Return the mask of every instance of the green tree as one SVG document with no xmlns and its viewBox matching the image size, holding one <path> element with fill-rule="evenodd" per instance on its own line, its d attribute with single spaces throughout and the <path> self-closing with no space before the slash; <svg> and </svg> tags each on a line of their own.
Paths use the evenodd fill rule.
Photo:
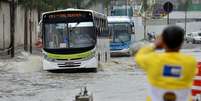
<svg viewBox="0 0 201 101">
<path fill-rule="evenodd" d="M 41 11 L 57 10 L 58 9 L 74 8 L 78 8 L 87 9 L 89 7 L 98 3 L 103 3 L 104 6 L 105 4 L 105 8 L 108 7 L 108 6 L 110 2 L 110 0 L 103 0 L 105 1 L 99 0 L 87 0 L 89 1 L 85 0 L 18 0 L 18 4 L 22 5 L 28 9 L 36 8 L 37 9 Z"/>
</svg>

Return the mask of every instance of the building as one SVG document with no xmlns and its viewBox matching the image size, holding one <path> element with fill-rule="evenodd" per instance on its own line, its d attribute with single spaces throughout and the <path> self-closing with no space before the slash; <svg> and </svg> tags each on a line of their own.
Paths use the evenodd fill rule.
<svg viewBox="0 0 201 101">
<path fill-rule="evenodd" d="M 201 0 L 155 0 L 157 2 L 155 3 L 162 4 L 163 4 L 168 1 L 172 2 L 174 5 L 174 10 L 179 11 L 185 11 L 186 9 L 186 4 L 185 6 L 186 1 L 188 1 L 188 11 L 201 11 Z"/>
<path fill-rule="evenodd" d="M 192 0 L 189 4 L 188 10 L 193 11 L 201 11 L 201 0 Z"/>
<path fill-rule="evenodd" d="M 191 11 L 201 11 L 201 0 L 187 0 L 188 4 L 187 2 L 188 6 L 188 9 L 186 10 Z M 174 3 L 175 5 L 175 10 L 178 11 L 185 11 L 187 7 L 186 6 L 186 0 L 168 0 Z"/>
</svg>

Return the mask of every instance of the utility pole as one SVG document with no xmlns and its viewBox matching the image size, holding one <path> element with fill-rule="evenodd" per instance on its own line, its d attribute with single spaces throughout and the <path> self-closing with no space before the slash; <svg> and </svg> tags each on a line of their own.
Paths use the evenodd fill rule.
<svg viewBox="0 0 201 101">
<path fill-rule="evenodd" d="M 147 18 L 146 20 L 147 13 L 145 11 L 144 23 L 144 39 L 146 39 L 147 27 Z"/>
<path fill-rule="evenodd" d="M 10 31 L 11 37 L 10 35 L 11 45 L 11 57 L 14 57 L 15 55 L 15 34 L 14 36 L 15 30 L 15 0 L 11 0 L 10 3 Z"/>
<path fill-rule="evenodd" d="M 27 53 L 28 49 L 28 17 L 27 19 L 28 13 L 28 9 L 25 9 L 24 20 L 24 49 Z"/>
<path fill-rule="evenodd" d="M 171 24 L 170 23 L 170 20 L 169 13 L 167 15 L 167 25 Z"/>
<path fill-rule="evenodd" d="M 187 31 L 187 17 L 188 5 L 188 0 L 186 0 L 185 5 L 185 35 Z"/>
<path fill-rule="evenodd" d="M 30 37 L 29 44 L 30 42 L 29 50 L 30 48 L 30 53 L 32 53 L 32 13 L 31 15 L 32 11 L 28 12 L 30 13 L 29 24 L 29 28 L 30 34 L 29 39 Z"/>
<path fill-rule="evenodd" d="M 187 31 L 187 10 L 185 10 L 185 35 Z"/>
<path fill-rule="evenodd" d="M 147 17 L 147 11 L 148 5 L 147 4 L 147 0 L 143 0 L 144 12 L 145 12 L 144 19 L 144 39 L 146 39 L 147 27 L 147 20 L 146 15 Z"/>
</svg>

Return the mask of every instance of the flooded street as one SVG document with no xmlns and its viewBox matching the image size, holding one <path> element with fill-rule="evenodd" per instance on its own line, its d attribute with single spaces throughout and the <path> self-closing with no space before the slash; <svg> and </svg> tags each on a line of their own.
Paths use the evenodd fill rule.
<svg viewBox="0 0 201 101">
<path fill-rule="evenodd" d="M 50 73 L 43 71 L 37 71 L 32 72 L 28 71 L 26 72 L 22 69 L 23 73 L 15 72 L 11 72 L 1 71 L 0 80 L 0 101 L 58 101 L 72 101 L 75 95 L 79 92 L 81 87 L 87 86 L 89 90 L 93 93 L 95 101 L 132 101 L 132 99 L 139 100 L 137 101 L 142 101 L 143 99 L 142 95 L 145 94 L 145 88 L 143 85 L 145 81 L 144 74 L 140 70 L 135 68 L 135 64 L 132 58 L 125 57 L 123 58 L 116 58 L 111 60 L 111 63 L 105 65 L 102 70 L 96 73 L 92 73 L 72 74 Z M 33 71 L 33 67 L 26 67 Z M 37 59 L 33 61 L 38 61 Z"/>
<path fill-rule="evenodd" d="M 128 57 L 109 57 L 112 55 L 127 55 L 136 54 L 141 47 L 153 43 L 154 46 L 162 48 L 155 51 L 159 53 L 166 51 L 169 52 L 174 52 L 181 48 L 181 52 L 196 57 L 197 62 L 201 62 L 201 0 L 0 0 L 0 101 L 74 101 L 75 97 L 86 87 L 89 92 L 93 94 L 93 101 L 146 101 L 147 93 L 147 85 L 146 74 L 137 65 L 134 59 L 134 56 Z M 165 97 L 178 100 L 180 99 L 180 93 L 187 98 L 186 94 L 189 83 L 192 79 L 192 75 L 194 70 L 193 65 L 194 61 L 189 56 L 189 60 L 182 55 L 172 54 L 163 56 L 161 60 L 154 62 L 152 61 L 158 58 L 153 55 L 143 57 L 139 54 L 139 63 L 141 58 L 153 63 L 141 62 L 143 67 L 150 67 L 150 81 L 153 83 L 149 86 L 153 89 L 152 100 L 156 91 L 157 98 Z M 90 71 L 95 70 L 98 65 L 97 73 L 55 73 L 47 71 L 60 69 L 71 68 L 75 70 L 80 67 L 90 68 Z M 196 91 L 201 89 L 199 82 L 199 86 L 193 85 Z M 147 47 L 142 54 L 149 55 L 146 51 L 150 51 Z M 201 69 L 200 74 L 195 79 L 201 79 Z M 182 41 L 184 41 L 183 47 L 180 46 Z M 157 88 L 163 88 L 167 90 L 163 90 Z M 163 91 L 163 93 L 158 93 L 158 91 Z M 188 66 L 191 70 L 187 71 Z M 177 94 L 177 88 L 180 89 Z M 155 78 L 152 80 L 152 75 Z M 158 73 L 151 73 L 155 71 Z M 165 67 L 157 68 L 161 66 Z M 101 64 L 103 62 L 106 64 Z"/>
<path fill-rule="evenodd" d="M 22 56 L 19 56 L 12 60 L 1 60 L 0 65 L 1 69 L 0 70 L 1 75 L 0 76 L 0 101 L 73 101 L 75 95 L 79 93 L 82 87 L 87 86 L 88 90 L 92 92 L 94 97 L 94 101 L 145 101 L 146 91 L 146 83 L 145 74 L 141 70 L 137 68 L 133 58 L 132 57 L 112 58 L 110 62 L 102 67 L 97 73 L 77 73 L 73 74 L 63 73 L 50 73 L 42 70 L 41 56 L 37 55 L 31 56 L 28 54 L 22 53 Z M 199 61 L 201 59 L 200 55 L 201 53 L 200 49 L 184 49 L 183 52 L 196 56 Z"/>
</svg>

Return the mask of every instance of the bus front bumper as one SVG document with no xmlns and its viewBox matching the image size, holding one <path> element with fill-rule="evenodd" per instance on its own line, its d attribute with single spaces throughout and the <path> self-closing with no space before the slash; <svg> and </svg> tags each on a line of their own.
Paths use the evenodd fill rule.
<svg viewBox="0 0 201 101">
<path fill-rule="evenodd" d="M 112 51 L 114 50 L 111 50 L 111 54 L 112 56 L 119 55 L 130 55 L 130 49 L 128 48 L 126 49 L 118 50 Z"/>
<path fill-rule="evenodd" d="M 43 70 L 51 71 L 52 70 L 66 70 L 70 69 L 68 70 L 73 69 L 94 69 L 98 68 L 98 63 L 96 58 L 94 56 L 93 58 L 86 60 L 83 61 L 79 60 L 81 61 L 76 60 L 72 61 L 61 61 L 51 62 L 45 59 L 43 59 Z"/>
</svg>

